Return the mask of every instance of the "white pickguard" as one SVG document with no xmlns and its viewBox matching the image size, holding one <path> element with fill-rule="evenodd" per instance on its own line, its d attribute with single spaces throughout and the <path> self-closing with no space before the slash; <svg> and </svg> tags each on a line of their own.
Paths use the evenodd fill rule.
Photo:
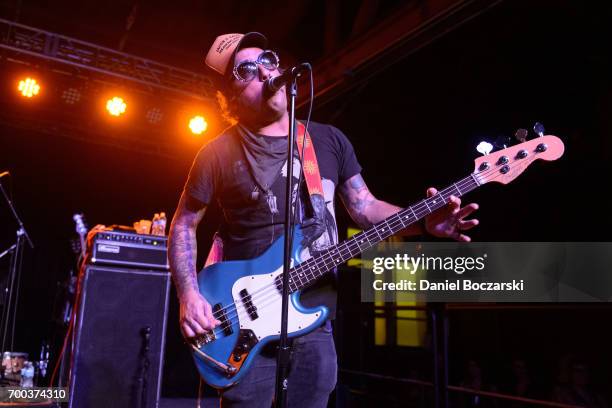
<svg viewBox="0 0 612 408">
<path fill-rule="evenodd" d="M 251 329 L 257 337 L 261 339 L 267 336 L 280 334 L 280 326 L 282 303 L 281 293 L 277 288 L 275 284 L 275 278 L 282 273 L 282 266 L 272 273 L 244 277 L 237 280 L 232 287 L 232 294 L 238 314 L 241 329 Z M 313 324 L 320 316 L 319 312 L 308 314 L 304 314 L 298 311 L 290 300 L 288 307 L 288 333 L 292 333 L 303 329 Z M 241 299 L 240 291 L 245 288 L 251 296 L 253 304 L 257 309 L 258 319 L 251 320 Z"/>
</svg>

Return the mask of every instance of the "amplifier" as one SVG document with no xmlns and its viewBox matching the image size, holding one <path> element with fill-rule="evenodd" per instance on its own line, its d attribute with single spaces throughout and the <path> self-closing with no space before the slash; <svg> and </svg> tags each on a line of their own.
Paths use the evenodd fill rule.
<svg viewBox="0 0 612 408">
<path fill-rule="evenodd" d="M 81 283 L 81 293 L 77 309 L 78 313 L 74 329 L 75 339 L 72 345 L 73 352 L 70 373 L 70 390 L 69 408 L 158 408 L 162 381 L 165 341 L 171 275 L 167 272 L 130 268 L 87 265 Z"/>
<path fill-rule="evenodd" d="M 90 262 L 94 264 L 118 265 L 145 268 L 152 268 L 168 270 L 169 266 L 167 254 L 167 237 L 163 236 L 137 234 L 129 232 L 116 231 L 101 231 L 96 234 L 93 239 L 93 247 L 91 251 L 92 255 Z"/>
</svg>

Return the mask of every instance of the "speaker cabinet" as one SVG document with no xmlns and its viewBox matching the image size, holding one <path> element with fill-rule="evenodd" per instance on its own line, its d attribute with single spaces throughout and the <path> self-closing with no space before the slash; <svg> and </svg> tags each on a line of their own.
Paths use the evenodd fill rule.
<svg viewBox="0 0 612 408">
<path fill-rule="evenodd" d="M 144 408 L 157 407 L 159 403 L 170 283 L 170 274 L 162 271 L 142 270 L 89 265 L 86 269 L 81 286 L 81 293 L 75 329 L 75 338 L 70 376 L 70 408 Z"/>
</svg>

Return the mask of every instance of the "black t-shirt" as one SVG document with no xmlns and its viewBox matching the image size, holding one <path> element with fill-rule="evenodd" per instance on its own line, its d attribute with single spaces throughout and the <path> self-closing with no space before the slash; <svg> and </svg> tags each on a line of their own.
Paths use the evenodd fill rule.
<svg viewBox="0 0 612 408">
<path fill-rule="evenodd" d="M 216 200 L 222 210 L 223 216 L 219 234 L 223 241 L 223 252 L 224 260 L 250 259 L 261 255 L 284 231 L 286 182 L 286 162 L 271 186 L 271 195 L 259 190 L 252 175 L 240 141 L 240 136 L 235 127 L 231 127 L 200 150 L 194 161 L 184 190 L 191 196 L 207 205 Z M 308 250 L 312 254 L 338 242 L 338 236 L 335 218 L 335 188 L 362 171 L 352 146 L 344 134 L 336 127 L 310 122 L 309 131 L 314 146 L 321 177 L 326 205 L 325 223 L 327 228 L 320 237 L 311 244 Z M 307 306 L 314 306 L 322 303 L 329 306 L 334 316 L 336 295 L 334 274 L 329 275 L 302 293 L 302 301 Z M 304 205 L 304 190 L 297 194 L 294 189 L 294 198 L 300 196 L 300 216 L 307 216 L 308 204 Z M 268 143 L 286 143 L 286 137 L 260 136 Z M 293 163 L 293 173 L 295 180 L 299 175 L 300 163 L 296 156 Z"/>
</svg>

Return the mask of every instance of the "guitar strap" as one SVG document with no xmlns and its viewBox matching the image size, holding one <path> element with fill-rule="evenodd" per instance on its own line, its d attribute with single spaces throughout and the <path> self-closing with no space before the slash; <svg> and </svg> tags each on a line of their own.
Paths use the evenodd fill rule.
<svg viewBox="0 0 612 408">
<path fill-rule="evenodd" d="M 297 141 L 298 150 L 302 162 L 303 172 L 310 198 L 312 199 L 313 195 L 317 194 L 323 196 L 322 182 L 314 147 L 310 136 L 305 127 L 301 122 L 297 122 Z"/>
<path fill-rule="evenodd" d="M 304 177 L 314 215 L 313 219 L 323 220 L 325 205 L 321 178 L 318 164 L 312 140 L 303 123 L 296 120 L 297 125 L 296 140 L 299 155 L 301 160 Z M 223 260 L 223 241 L 219 235 L 215 233 L 210 251 L 205 264 L 205 267 Z"/>
</svg>

